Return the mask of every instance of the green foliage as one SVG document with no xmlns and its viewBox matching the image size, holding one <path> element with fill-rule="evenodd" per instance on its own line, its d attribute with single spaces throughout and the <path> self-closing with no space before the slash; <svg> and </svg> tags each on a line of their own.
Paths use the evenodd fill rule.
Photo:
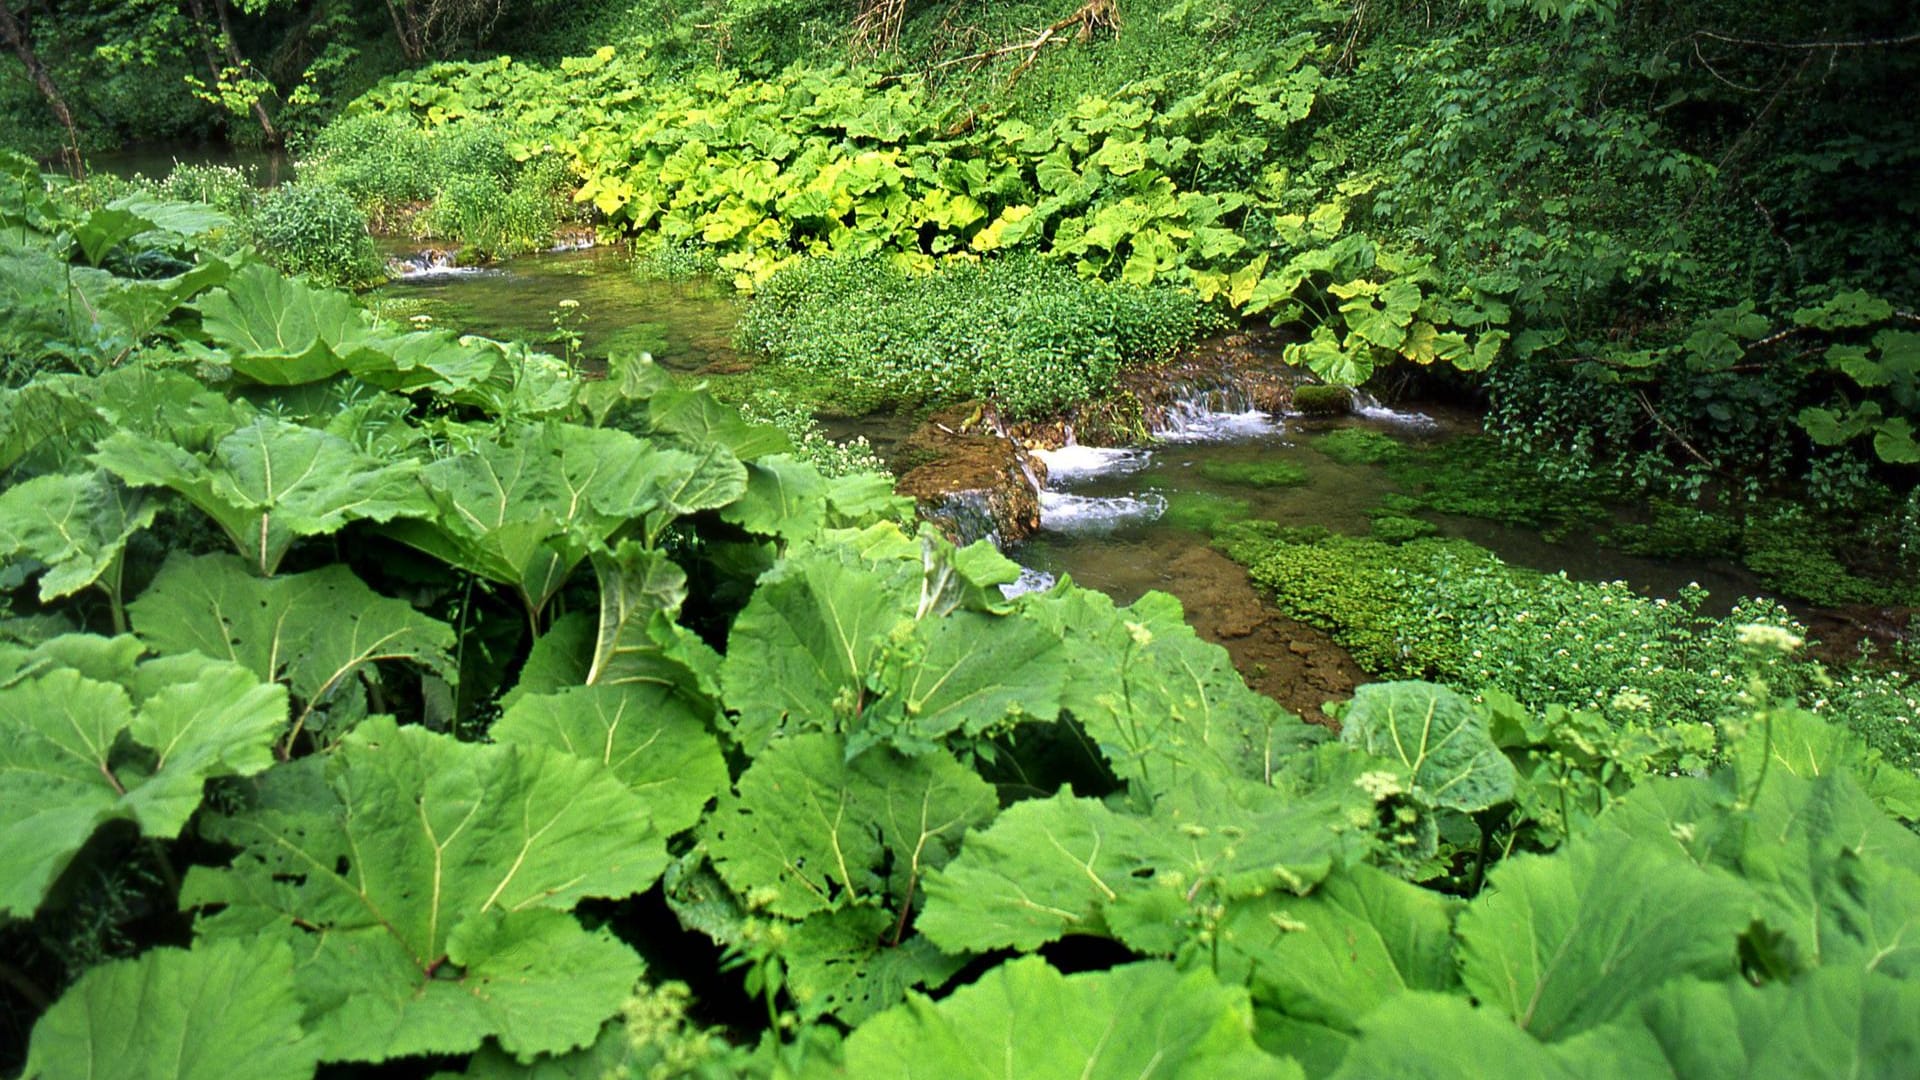
<svg viewBox="0 0 1920 1080">
<path fill-rule="evenodd" d="M 1201 310 L 1189 299 L 1167 289 L 1087 281 L 1032 258 L 1011 258 L 979 264 L 945 267 L 925 275 L 912 275 L 875 262 L 814 260 L 781 272 L 759 288 L 737 331 L 742 345 L 804 369 L 848 381 L 857 389 L 913 404 L 985 397 L 1013 416 L 1042 414 L 1095 398 L 1109 389 L 1123 364 L 1163 357 L 1201 325 Z"/>
<path fill-rule="evenodd" d="M 269 747 L 287 721 L 286 694 L 233 663 L 196 656 L 168 656 L 137 664 L 143 646 L 129 638 L 62 637 L 4 657 L 6 689 L 0 691 L 1 783 L 5 792 L 5 840 L 0 849 L 6 887 L 0 894 L 0 914 L 30 916 L 97 829 L 116 818 L 133 821 L 145 835 L 164 840 L 178 836 L 200 803 L 204 783 L 209 777 L 254 775 L 273 764 Z"/>
<path fill-rule="evenodd" d="M 41 931 L 136 830 L 157 871 L 127 932 L 184 944 L 81 974 L 33 954 L 21 979 L 66 991 L 37 1017 L 33 1071 L 311 1072 L 470 1055 L 473 1075 L 588 1073 L 626 1065 L 727 1075 L 977 1070 L 984 1059 L 1027 1072 L 1388 1075 L 1475 1066 L 1524 1074 L 1752 1071 L 1756 1053 L 1788 1070 L 1908 1060 L 1920 877 L 1920 779 L 1784 697 L 1801 696 L 1833 718 L 1895 715 L 1903 677 L 1833 686 L 1790 652 L 1800 632 L 1779 610 L 1751 605 L 1720 621 L 1628 591 L 1518 573 L 1468 545 L 1421 538 L 1398 545 L 1240 523 L 1226 539 L 1259 580 L 1388 670 L 1436 674 L 1483 697 L 1403 682 L 1358 693 L 1338 741 L 1253 692 L 1161 593 L 1126 606 L 1069 585 L 1007 599 L 1015 563 L 888 522 L 900 506 L 872 476 L 830 478 L 791 455 L 792 441 L 638 361 L 586 382 L 521 347 L 391 331 L 332 294 L 173 237 L 179 278 L 208 266 L 219 281 L 147 295 L 146 327 L 101 374 L 32 374 L 0 400 L 0 453 L 12 510 L 86 506 L 96 458 L 150 487 L 176 529 L 110 517 L 56 570 L 84 579 L 119 555 L 135 639 L 47 633 L 97 614 L 54 593 L 37 620 L 0 626 L 0 751 L 27 764 L 7 769 L 8 916 Z M 29 310 L 64 306 L 69 268 L 96 289 L 122 289 L 144 230 L 20 185 L 3 231 L 43 274 L 7 278 Z M 767 1008 L 766 1023 L 735 1015 L 724 1048 L 647 976 L 642 954 L 690 961 Z M 1364 278 L 1341 325 L 1371 348 L 1418 323 L 1393 281 Z M 1076 162 L 1132 177 L 1131 106 L 1109 98 Z M 1220 87 L 1263 124 L 1300 123 L 1294 59 L 1273 80 Z M 1068 935 L 1100 938 L 1122 964 L 1064 976 L 1035 954 Z M 852 140 L 927 130 L 900 96 L 875 93 Z M 495 63 L 422 112 L 515 92 L 513 66 Z M 327 493 L 343 475 L 382 495 L 387 470 L 413 483 L 400 511 Z M 601 59 L 574 63 L 565 110 L 609 87 Z M 4 602 L 31 607 L 29 575 L 9 570 Z M 921 996 L 971 967 L 973 980 L 936 1003 Z M 64 555 L 39 531 L 15 549 Z"/>
<path fill-rule="evenodd" d="M 1671 751 L 1692 756 L 1716 742 L 1711 724 L 1743 701 L 1754 657 L 1741 638 L 1740 627 L 1761 624 L 1803 639 L 1805 632 L 1779 604 L 1745 600 L 1723 619 L 1701 614 L 1705 592 L 1690 588 L 1673 600 L 1643 597 L 1622 583 L 1586 583 L 1509 567 L 1484 549 L 1459 540 L 1417 539 L 1395 545 L 1371 538 L 1287 536 L 1255 523 L 1229 529 L 1219 542 L 1291 615 L 1332 631 L 1366 669 L 1382 675 L 1428 676 L 1472 692 L 1498 688 L 1536 711 L 1555 705 L 1591 711 L 1630 731 L 1651 726 L 1674 731 Z M 1758 658 L 1767 681 L 1777 693 L 1814 695 L 1826 677 L 1815 666 L 1774 654 Z"/>
<path fill-rule="evenodd" d="M 198 926 L 207 939 L 287 944 L 306 957 L 299 989 L 318 1056 L 333 1060 L 379 1061 L 408 1054 L 469 1052 L 490 1035 L 517 1056 L 562 1052 L 590 1043 L 642 973 L 641 960 L 604 930 L 588 931 L 567 912 L 585 897 L 631 895 L 657 879 L 667 858 L 644 801 L 599 764 L 543 748 L 475 746 L 382 719 L 362 726 L 330 756 L 272 772 L 252 804 L 209 825 L 209 834 L 242 851 L 230 869 L 196 868 L 183 886 L 185 903 L 225 906 Z M 435 978 L 444 967 L 460 978 Z"/>
<path fill-rule="evenodd" d="M 72 1076 L 125 1077 L 151 1076 L 159 1066 L 172 1078 L 203 1080 L 240 1075 L 268 1080 L 300 1080 L 313 1074 L 316 1050 L 302 1027 L 303 1008 L 295 992 L 295 954 L 283 945 L 253 946 L 237 941 L 214 941 L 186 950 L 159 947 L 140 957 L 94 968 L 36 1026 L 26 1068 L 29 1075 L 57 1078 Z"/>
<path fill-rule="evenodd" d="M 345 191 L 322 183 L 306 181 L 279 186 L 263 196 L 248 226 L 254 243 L 281 271 L 306 275 L 321 283 L 360 287 L 384 281 L 385 270 L 368 234 L 367 220 Z"/>
<path fill-rule="evenodd" d="M 1183 974 L 1170 963 L 1145 962 L 1101 972 L 1064 976 L 1035 956 L 1000 966 L 985 978 L 937 1004 L 918 998 L 865 1024 L 847 1044 L 847 1065 L 857 1075 L 910 1075 L 927 1070 L 953 1077 L 1072 1075 L 1103 1080 L 1165 1070 L 1173 1076 L 1230 1075 L 1278 1079 L 1303 1076 L 1296 1064 L 1278 1061 L 1258 1051 L 1250 1035 L 1250 1011 L 1244 998 L 1202 970 Z M 1115 1031 L 1115 1018 L 1132 1015 L 1146 1020 Z M 1051 1019 L 1045 1028 L 1021 1022 L 1043 1014 Z"/>
</svg>

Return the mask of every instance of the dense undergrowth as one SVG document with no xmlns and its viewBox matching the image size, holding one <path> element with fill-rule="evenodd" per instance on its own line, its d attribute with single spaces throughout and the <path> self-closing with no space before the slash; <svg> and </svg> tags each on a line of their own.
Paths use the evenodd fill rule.
<svg viewBox="0 0 1920 1080">
<path fill-rule="evenodd" d="M 1905 930 L 1920 913 L 1920 782 L 1842 728 L 1792 704 L 1791 630 L 1764 616 L 1719 644 L 1734 676 L 1701 740 L 1697 715 L 1648 701 L 1638 724 L 1403 681 L 1361 688 L 1335 737 L 1254 694 L 1164 595 L 1123 607 L 1070 585 L 1006 600 L 1017 567 L 992 551 L 907 532 L 883 477 L 830 478 L 789 455 L 789 439 L 631 359 L 591 383 L 523 346 L 385 325 L 334 292 L 202 242 L 227 220 L 206 207 L 144 201 L 84 210 L 11 162 L 0 198 L 5 259 L 63 269 L 19 281 L 8 305 L 67 319 L 6 348 L 10 377 L 0 396 L 0 600 L 0 952 L 7 1060 L 34 1076 L 298 1077 L 363 1062 L 458 1075 L 967 1076 L 989 1063 L 1022 1076 L 1616 1075 L 1781 1068 L 1901 1076 L 1920 1064 L 1908 1017 L 1920 1004 L 1920 956 Z"/>
<path fill-rule="evenodd" d="M 1890 193 L 1912 188 L 1917 141 L 1895 103 L 1916 61 L 1900 15 L 1867 5 L 1828 17 L 1782 10 L 1761 20 L 1716 5 L 1468 4 L 1451 9 L 1293 2 L 1247 9 L 1203 3 L 1088 4 L 1038 47 L 1014 49 L 1020 27 L 1053 23 L 1040 4 L 941 13 L 905 6 L 887 35 L 817 4 L 782 0 L 661 13 L 644 5 L 556 32 L 549 45 L 578 55 L 549 64 L 503 58 L 420 69 L 360 97 L 326 135 L 339 144 L 328 168 L 370 177 L 366 206 L 417 198 L 425 152 L 397 149 L 487 133 L 527 163 L 562 162 L 580 200 L 654 259 L 708 266 L 750 288 L 799 260 L 878 257 L 902 271 L 1036 254 L 1089 277 L 1185 292 L 1223 313 L 1298 327 L 1288 358 L 1333 383 L 1360 384 L 1376 371 L 1425 366 L 1489 395 L 1491 427 L 1526 462 L 1565 481 L 1720 508 L 1729 519 L 1779 518 L 1768 502 L 1812 503 L 1841 517 L 1852 561 L 1920 574 L 1920 502 L 1915 502 L 1916 345 L 1912 207 Z M 891 379 L 961 391 L 944 342 L 890 341 L 875 354 L 871 331 L 813 312 L 756 338 L 874 365 Z M 985 390 L 1063 381 L 1076 395 L 1100 384 L 1111 358 L 1090 347 L 1060 380 L 1051 360 L 987 379 Z M 974 287 L 959 307 L 990 307 L 988 279 L 943 272 Z M 347 132 L 391 131 L 355 152 Z M 982 330 L 988 354 L 1020 339 Z"/>
</svg>

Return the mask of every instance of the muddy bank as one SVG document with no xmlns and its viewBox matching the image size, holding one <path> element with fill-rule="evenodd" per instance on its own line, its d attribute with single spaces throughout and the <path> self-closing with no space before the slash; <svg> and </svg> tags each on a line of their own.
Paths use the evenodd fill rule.
<svg viewBox="0 0 1920 1080">
<path fill-rule="evenodd" d="M 1014 543 L 1032 534 L 1040 525 L 1039 488 L 1046 482 L 1045 466 L 1014 441 L 998 433 L 990 417 L 977 405 L 963 405 L 933 414 L 899 445 L 899 457 L 923 462 L 901 475 L 895 489 L 919 502 L 922 516 L 935 523 L 956 542 L 966 543 L 993 535 L 1003 543 Z"/>
<path fill-rule="evenodd" d="M 1369 678 L 1327 634 L 1281 615 L 1262 595 L 1240 566 L 1211 548 L 1193 547 L 1174 555 L 1167 567 L 1172 592 L 1185 606 L 1188 621 L 1203 638 L 1223 646 L 1249 687 L 1276 700 L 1310 722 L 1331 723 L 1320 708 L 1323 703 L 1351 698 L 1354 687 Z"/>
</svg>

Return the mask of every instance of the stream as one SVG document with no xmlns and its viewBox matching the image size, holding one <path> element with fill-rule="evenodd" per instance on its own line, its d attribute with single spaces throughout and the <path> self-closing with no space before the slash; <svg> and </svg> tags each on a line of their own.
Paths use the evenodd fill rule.
<svg viewBox="0 0 1920 1080">
<path fill-rule="evenodd" d="M 1380 466 L 1342 463 L 1317 448 L 1318 439 L 1339 428 L 1365 426 L 1412 444 L 1447 439 L 1477 428 L 1471 415 L 1415 406 L 1391 410 L 1363 397 L 1352 414 L 1329 418 L 1269 415 L 1216 390 L 1194 393 L 1172 410 L 1150 447 L 1121 449 L 1069 446 L 1039 453 L 1050 475 L 1041 492 L 1041 529 L 1007 551 L 1028 569 L 1018 588 L 1044 588 L 1065 575 L 1127 604 L 1153 588 L 1178 596 L 1201 635 L 1226 647 L 1249 684 L 1303 714 L 1313 715 L 1323 701 L 1344 697 L 1366 676 L 1324 633 L 1283 617 L 1257 590 L 1240 567 L 1211 547 L 1210 528 L 1222 513 L 1365 535 L 1369 514 L 1395 486 Z M 740 307 L 731 290 L 714 282 L 643 282 L 618 250 L 590 248 L 539 253 L 480 268 L 457 268 L 432 255 L 396 256 L 402 275 L 374 292 L 374 305 L 395 304 L 407 318 L 422 313 L 449 329 L 556 344 L 555 315 L 568 310 L 587 366 L 618 350 L 647 351 L 670 370 L 734 370 L 743 363 L 730 342 Z M 1691 581 L 1708 588 L 1722 608 L 1758 586 L 1735 566 L 1639 558 L 1601 547 L 1582 537 L 1550 542 L 1536 532 L 1473 518 L 1428 515 L 1443 534 L 1482 543 L 1512 564 L 1594 580 L 1625 580 L 1645 592 L 1670 596 Z M 829 426 L 835 437 L 865 433 L 884 456 L 903 433 L 898 419 L 868 418 Z M 1305 482 L 1277 486 L 1249 486 L 1235 468 L 1276 464 L 1298 468 Z"/>
</svg>

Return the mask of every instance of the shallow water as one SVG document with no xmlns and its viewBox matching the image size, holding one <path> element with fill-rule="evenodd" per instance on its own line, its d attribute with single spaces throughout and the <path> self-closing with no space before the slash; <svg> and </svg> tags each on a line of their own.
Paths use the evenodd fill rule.
<svg viewBox="0 0 1920 1080">
<path fill-rule="evenodd" d="M 443 327 L 499 338 L 524 340 L 558 352 L 555 317 L 565 311 L 570 324 L 580 334 L 582 354 L 589 360 L 603 360 L 611 353 L 647 352 L 667 368 L 685 371 L 738 361 L 730 340 L 740 309 L 731 289 L 709 281 L 667 282 L 637 279 L 624 252 L 611 246 L 535 253 L 479 268 L 444 268 L 397 278 L 372 292 L 370 299 L 377 306 L 383 298 L 406 302 L 407 314 L 424 313 Z M 423 245 L 387 243 L 391 256 L 416 255 Z M 568 299 L 578 306 L 562 309 Z"/>
<path fill-rule="evenodd" d="M 258 186 L 270 188 L 294 179 L 295 166 L 292 157 L 285 152 L 220 144 L 162 142 L 129 145 L 116 150 L 88 155 L 87 164 L 90 170 L 125 177 L 138 175 L 157 180 L 168 176 L 177 164 L 229 166 L 249 171 Z"/>
</svg>

